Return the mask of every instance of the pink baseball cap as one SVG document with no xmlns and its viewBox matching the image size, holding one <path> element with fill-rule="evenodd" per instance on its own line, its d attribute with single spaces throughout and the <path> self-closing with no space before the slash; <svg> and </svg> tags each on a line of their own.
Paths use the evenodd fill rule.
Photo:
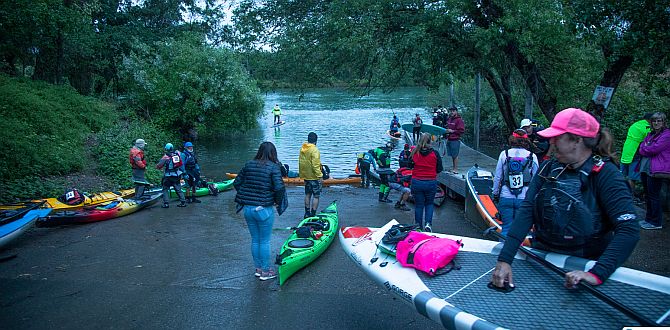
<svg viewBox="0 0 670 330">
<path fill-rule="evenodd" d="M 566 133 L 571 133 L 580 136 L 590 138 L 596 137 L 600 127 L 600 125 L 596 119 L 590 114 L 578 108 L 568 108 L 557 113 L 552 122 L 550 127 L 538 132 L 538 135 L 548 138 L 554 137 Z"/>
</svg>

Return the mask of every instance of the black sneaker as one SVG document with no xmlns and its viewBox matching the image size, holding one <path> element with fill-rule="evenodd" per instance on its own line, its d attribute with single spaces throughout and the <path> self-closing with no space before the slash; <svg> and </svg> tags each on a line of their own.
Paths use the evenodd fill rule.
<svg viewBox="0 0 670 330">
<path fill-rule="evenodd" d="M 408 211 L 412 210 L 410 208 L 405 205 L 407 204 L 401 204 L 400 207 L 397 207 L 401 210 L 404 211 Z"/>
<path fill-rule="evenodd" d="M 169 208 L 169 204 L 167 203 L 163 203 L 162 208 Z"/>
<path fill-rule="evenodd" d="M 181 203 L 176 206 L 178 207 L 186 207 L 187 206 L 185 202 L 179 202 Z"/>
<path fill-rule="evenodd" d="M 200 203 L 202 202 L 194 197 L 191 199 L 192 204 L 193 203 Z"/>
</svg>

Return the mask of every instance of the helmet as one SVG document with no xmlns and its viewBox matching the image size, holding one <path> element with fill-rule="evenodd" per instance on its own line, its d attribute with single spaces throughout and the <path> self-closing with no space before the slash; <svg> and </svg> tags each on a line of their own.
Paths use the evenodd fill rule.
<svg viewBox="0 0 670 330">
<path fill-rule="evenodd" d="M 171 143 L 167 143 L 165 146 L 165 151 L 174 151 L 174 147 Z"/>
<path fill-rule="evenodd" d="M 410 146 L 410 145 L 406 143 L 404 146 L 404 149 L 408 149 Z"/>
<path fill-rule="evenodd" d="M 184 145 L 185 148 L 189 147 L 193 147 L 193 144 L 190 142 L 186 142 Z"/>
<path fill-rule="evenodd" d="M 387 142 L 386 144 L 386 148 L 390 150 L 392 150 L 394 146 L 391 142 Z"/>
</svg>

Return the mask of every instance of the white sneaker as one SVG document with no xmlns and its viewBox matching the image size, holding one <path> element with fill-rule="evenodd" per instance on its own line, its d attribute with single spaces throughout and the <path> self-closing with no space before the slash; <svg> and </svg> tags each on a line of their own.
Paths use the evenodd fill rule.
<svg viewBox="0 0 670 330">
<path fill-rule="evenodd" d="M 432 232 L 432 229 L 431 224 L 426 224 L 426 226 L 424 228 L 424 232 Z"/>
</svg>

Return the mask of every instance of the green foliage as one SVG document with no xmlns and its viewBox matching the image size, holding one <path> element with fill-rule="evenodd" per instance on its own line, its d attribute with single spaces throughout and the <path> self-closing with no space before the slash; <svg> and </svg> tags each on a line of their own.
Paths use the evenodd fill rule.
<svg viewBox="0 0 670 330">
<path fill-rule="evenodd" d="M 155 44 L 153 48 L 143 44 L 137 44 L 134 52 L 124 59 L 124 64 L 121 74 L 127 95 L 124 101 L 131 108 L 135 109 L 138 115 L 155 123 L 160 127 L 186 134 L 195 129 L 199 134 L 214 135 L 231 128 L 246 129 L 256 125 L 256 119 L 262 111 L 263 103 L 259 89 L 240 64 L 234 53 L 229 50 L 213 48 L 203 43 L 198 36 L 185 35 L 179 39 L 171 39 Z"/>
<path fill-rule="evenodd" d="M 91 150 L 94 161 L 98 164 L 97 174 L 107 178 L 124 188 L 129 188 L 133 186 L 131 178 L 131 169 L 129 163 L 129 151 L 136 139 L 141 138 L 147 142 L 145 149 L 145 159 L 147 163 L 146 177 L 149 183 L 159 184 L 163 173 L 154 167 L 163 155 L 164 145 L 169 142 L 176 146 L 180 146 L 181 142 L 174 134 L 169 134 L 162 131 L 154 124 L 140 119 L 128 119 L 112 125 L 95 136 L 96 141 Z"/>
<path fill-rule="evenodd" d="M 23 79 L 15 79 L 0 75 L 0 115 L 3 119 L 0 123 L 0 140 L 4 141 L 4 149 L 5 157 L 0 158 L 0 166 L 3 170 L 0 175 L 1 180 L 23 177 L 36 174 L 45 175 L 60 175 L 80 170 L 86 166 L 82 161 L 81 156 L 85 147 L 85 141 L 89 134 L 97 132 L 114 119 L 113 106 L 80 95 L 70 88 L 65 86 L 59 87 L 40 82 L 33 82 Z"/>
</svg>

